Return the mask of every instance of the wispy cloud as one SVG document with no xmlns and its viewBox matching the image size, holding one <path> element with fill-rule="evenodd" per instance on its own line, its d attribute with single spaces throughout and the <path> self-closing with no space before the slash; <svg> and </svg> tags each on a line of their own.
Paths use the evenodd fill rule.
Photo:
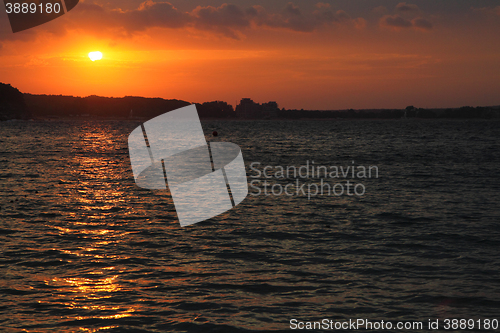
<svg viewBox="0 0 500 333">
<path fill-rule="evenodd" d="M 406 19 L 398 15 L 385 15 L 380 21 L 381 27 L 387 28 L 398 31 L 397 30 L 413 28 L 419 30 L 429 31 L 433 29 L 433 24 L 429 20 L 422 18 L 416 18 L 412 20 Z"/>
<path fill-rule="evenodd" d="M 419 11 L 419 7 L 417 5 L 413 4 L 408 4 L 405 2 L 401 2 L 396 6 L 396 10 L 402 12 L 417 12 Z"/>
<path fill-rule="evenodd" d="M 51 27 L 56 27 L 57 32 L 67 29 L 79 29 L 99 35 L 110 34 L 126 37 L 151 28 L 179 29 L 188 28 L 193 31 L 210 32 L 234 39 L 240 39 L 247 30 L 256 28 L 273 29 L 282 29 L 294 32 L 312 32 L 324 27 L 330 27 L 338 25 L 349 25 L 359 28 L 366 26 L 366 21 L 361 18 L 353 18 L 346 12 L 342 10 L 333 11 L 327 3 L 318 3 L 315 10 L 307 12 L 298 6 L 291 2 L 287 4 L 280 10 L 270 11 L 260 5 L 256 5 L 244 8 L 233 4 L 223 4 L 217 7 L 213 6 L 199 6 L 190 11 L 183 11 L 168 2 L 155 2 L 148 0 L 134 10 L 111 9 L 99 4 L 82 2 L 70 14 L 46 25 L 42 26 L 37 31 L 46 31 Z M 14 34 L 0 31 L 0 39 L 15 38 L 25 38 L 30 34 Z"/>
<path fill-rule="evenodd" d="M 495 6 L 497 7 L 487 7 L 477 8 L 471 7 L 472 11 L 489 15 L 496 15 L 500 16 L 500 6 Z"/>
<path fill-rule="evenodd" d="M 411 21 L 414 28 L 420 29 L 423 30 L 428 31 L 433 29 L 433 24 L 428 20 L 421 18 L 417 18 Z"/>
<path fill-rule="evenodd" d="M 409 4 L 405 2 L 401 2 L 395 6 L 395 15 L 385 15 L 381 18 L 379 23 L 381 27 L 386 28 L 393 30 L 398 31 L 406 29 L 413 29 L 423 31 L 428 31 L 432 30 L 434 26 L 431 21 L 421 16 L 425 16 L 418 6 L 414 4 Z"/>
<path fill-rule="evenodd" d="M 383 27 L 396 28 L 394 29 L 410 28 L 413 26 L 412 22 L 398 15 L 390 16 L 392 15 L 385 15 L 381 20 L 381 24 Z"/>
</svg>

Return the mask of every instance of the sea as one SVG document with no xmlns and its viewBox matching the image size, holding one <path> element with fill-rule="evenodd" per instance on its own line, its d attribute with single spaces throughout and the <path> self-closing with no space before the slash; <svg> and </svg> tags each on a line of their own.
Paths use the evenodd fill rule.
<svg viewBox="0 0 500 333">
<path fill-rule="evenodd" d="M 448 332 L 479 331 L 499 331 L 500 312 L 500 121 L 476 120 L 269 120 L 257 121 L 229 120 L 201 121 L 207 142 L 228 141 L 240 146 L 248 177 L 248 196 L 237 207 L 208 220 L 181 229 L 169 191 L 142 189 L 135 184 L 127 145 L 128 135 L 144 120 L 101 120 L 88 118 L 0 122 L 0 332 L 278 332 L 305 331 L 320 332 L 364 330 L 381 332 L 430 331 L 431 322 Z M 288 173 L 281 177 L 277 171 L 314 165 L 339 174 Z M 315 192 L 327 182 L 336 192 Z M 372 167 L 371 177 L 357 172 Z"/>
</svg>

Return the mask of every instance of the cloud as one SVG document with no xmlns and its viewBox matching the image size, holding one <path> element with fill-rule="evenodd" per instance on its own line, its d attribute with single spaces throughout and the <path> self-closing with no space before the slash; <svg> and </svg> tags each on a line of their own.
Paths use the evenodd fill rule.
<svg viewBox="0 0 500 333">
<path fill-rule="evenodd" d="M 78 29 L 93 33 L 98 36 L 111 34 L 116 37 L 128 37 L 138 32 L 144 31 L 150 28 L 164 28 L 177 29 L 189 26 L 193 21 L 193 17 L 188 13 L 179 10 L 171 4 L 167 2 L 161 2 L 145 1 L 137 9 L 124 11 L 120 9 L 110 10 L 102 6 L 95 4 L 81 3 L 69 14 L 55 20 L 51 24 L 39 26 L 42 29 L 46 29 L 52 25 L 57 26 L 61 29 Z"/>
<path fill-rule="evenodd" d="M 199 6 L 190 12 L 182 12 L 167 2 L 154 2 L 150 0 L 142 3 L 137 10 L 123 11 L 119 10 L 109 11 L 97 5 L 88 5 L 81 10 L 83 17 L 92 14 L 94 21 L 107 22 L 107 29 L 124 29 L 128 35 L 151 27 L 176 28 L 192 27 L 200 31 L 212 31 L 230 38 L 239 39 L 247 28 L 260 27 L 275 29 L 283 29 L 298 32 L 312 32 L 322 27 L 334 24 L 351 24 L 359 28 L 367 24 L 361 19 L 353 19 L 344 11 L 340 10 L 333 12 L 328 4 L 319 3 L 315 6 L 319 9 L 309 14 L 304 13 L 298 6 L 291 2 L 287 3 L 282 10 L 274 13 L 267 11 L 264 7 L 257 5 L 244 9 L 236 5 L 230 4 L 224 4 L 218 7 L 208 6 Z M 103 26 L 94 22 L 99 26 Z"/>
<path fill-rule="evenodd" d="M 429 20 L 422 18 L 416 18 L 411 21 L 402 17 L 398 15 L 390 16 L 392 15 L 385 15 L 380 21 L 380 26 L 389 29 L 398 31 L 404 29 L 408 29 L 413 28 L 418 30 L 429 31 L 433 29 L 433 24 Z"/>
<path fill-rule="evenodd" d="M 328 5 L 321 3 L 317 4 L 317 9 L 311 14 L 304 13 L 299 7 L 292 3 L 288 3 L 280 12 L 274 13 L 268 12 L 264 7 L 256 5 L 246 9 L 245 14 L 251 25 L 275 29 L 283 29 L 298 32 L 312 32 L 323 27 L 342 24 L 351 25 L 359 29 L 366 27 L 366 21 L 361 18 L 353 19 L 347 12 L 340 10 L 333 12 Z"/>
<path fill-rule="evenodd" d="M 239 39 L 240 37 L 239 31 L 250 26 L 250 20 L 245 13 L 238 6 L 230 4 L 224 4 L 219 7 L 208 6 L 204 7 L 198 6 L 191 14 L 194 20 L 193 20 L 195 28 L 202 30 L 211 30 L 222 34 L 230 38 Z"/>
<path fill-rule="evenodd" d="M 372 11 L 373 13 L 382 15 L 387 13 L 388 11 L 388 9 L 384 6 L 379 6 L 375 8 L 374 7 Z"/>
<path fill-rule="evenodd" d="M 405 12 L 412 12 L 419 11 L 419 7 L 416 5 L 412 4 L 408 4 L 404 2 L 400 2 L 396 7 L 397 12 L 398 11 Z"/>
<path fill-rule="evenodd" d="M 367 21 L 363 18 L 358 18 L 353 20 L 354 24 L 357 29 L 361 30 L 367 27 Z"/>
<path fill-rule="evenodd" d="M 429 21 L 425 19 L 421 18 L 417 18 L 413 20 L 412 19 L 412 23 L 415 28 L 423 30 L 428 31 L 433 29 L 433 24 Z"/>
<path fill-rule="evenodd" d="M 297 32 L 311 32 L 324 27 L 343 24 L 352 26 L 362 30 L 366 25 L 366 21 L 361 18 L 353 18 L 346 12 L 342 10 L 332 11 L 329 4 L 318 2 L 313 12 L 305 12 L 292 2 L 287 3 L 280 11 L 270 12 L 263 7 L 258 5 L 245 8 L 232 4 L 223 4 L 219 7 L 209 6 L 199 6 L 191 11 L 183 11 L 178 9 L 169 2 L 148 0 L 140 4 L 138 8 L 132 10 L 112 9 L 94 3 L 82 2 L 72 11 L 70 15 L 66 15 L 36 29 L 25 33 L 14 34 L 0 31 L 0 40 L 13 39 L 31 39 L 41 33 L 62 34 L 71 29 L 77 29 L 92 33 L 97 36 L 128 37 L 151 28 L 178 29 L 188 28 L 195 32 L 211 32 L 234 39 L 240 39 L 247 30 L 256 28 L 281 29 Z"/>
<path fill-rule="evenodd" d="M 294 5 L 293 3 L 289 2 L 286 6 L 284 10 L 285 13 L 297 16 L 301 16 L 302 14 L 302 13 L 298 6 Z"/>
<path fill-rule="evenodd" d="M 491 7 L 476 8 L 472 7 L 471 9 L 472 11 L 488 15 L 496 15 L 500 16 L 500 6 L 498 6 L 493 8 Z"/>
<path fill-rule="evenodd" d="M 341 20 L 347 20 L 351 19 L 351 18 L 346 12 L 342 10 L 338 10 L 336 13 L 336 14 L 340 21 Z"/>
<path fill-rule="evenodd" d="M 326 3 L 318 2 L 315 6 L 320 9 L 323 8 L 330 8 L 330 4 Z"/>
<path fill-rule="evenodd" d="M 429 31 L 433 29 L 433 24 L 429 20 L 419 16 L 424 14 L 417 5 L 411 4 L 404 2 L 400 2 L 396 7 L 396 12 L 400 12 L 393 15 L 384 15 L 380 20 L 379 24 L 381 27 L 396 31 L 408 29 L 412 29 L 422 31 Z"/>
<path fill-rule="evenodd" d="M 413 26 L 412 22 L 398 15 L 393 16 L 387 15 L 381 19 L 381 25 L 385 27 L 400 29 L 403 28 L 409 28 Z"/>
<path fill-rule="evenodd" d="M 158 2 L 148 1 L 141 4 L 137 10 L 127 11 L 122 14 L 121 20 L 129 31 L 143 30 L 150 27 L 180 28 L 185 26 L 192 21 L 192 17 L 187 13 L 180 11 L 171 4 L 167 2 Z"/>
</svg>

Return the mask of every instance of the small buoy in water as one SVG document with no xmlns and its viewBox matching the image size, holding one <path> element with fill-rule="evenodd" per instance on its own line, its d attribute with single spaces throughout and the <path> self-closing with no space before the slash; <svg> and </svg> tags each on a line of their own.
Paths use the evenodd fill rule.
<svg viewBox="0 0 500 333">
<path fill-rule="evenodd" d="M 214 137 L 217 137 L 218 136 L 218 132 L 217 131 L 213 131 L 213 133 L 212 133 Z"/>
</svg>

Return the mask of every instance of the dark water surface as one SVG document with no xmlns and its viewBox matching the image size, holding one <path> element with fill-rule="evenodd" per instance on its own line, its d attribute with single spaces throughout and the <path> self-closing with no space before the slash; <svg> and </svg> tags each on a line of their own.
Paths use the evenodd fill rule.
<svg viewBox="0 0 500 333">
<path fill-rule="evenodd" d="M 306 322 L 326 318 L 339 321 L 362 318 L 374 320 L 404 321 L 452 318 L 500 318 L 500 122 L 474 121 L 223 121 L 202 122 L 209 141 L 213 129 L 220 133 L 216 140 L 233 142 L 241 146 L 249 178 L 257 175 L 249 167 L 254 162 L 274 166 L 304 165 L 309 160 L 320 166 L 378 165 L 380 178 L 357 180 L 367 188 L 364 196 L 270 196 L 248 196 L 240 205 L 219 217 L 180 229 L 172 200 L 165 192 L 140 189 L 134 184 L 127 148 L 127 135 L 141 123 L 136 121 L 62 121 L 0 123 L 0 332 L 242 332 L 257 330 L 289 330 L 292 317 Z M 269 179 L 270 183 L 286 185 L 296 179 Z"/>
</svg>

